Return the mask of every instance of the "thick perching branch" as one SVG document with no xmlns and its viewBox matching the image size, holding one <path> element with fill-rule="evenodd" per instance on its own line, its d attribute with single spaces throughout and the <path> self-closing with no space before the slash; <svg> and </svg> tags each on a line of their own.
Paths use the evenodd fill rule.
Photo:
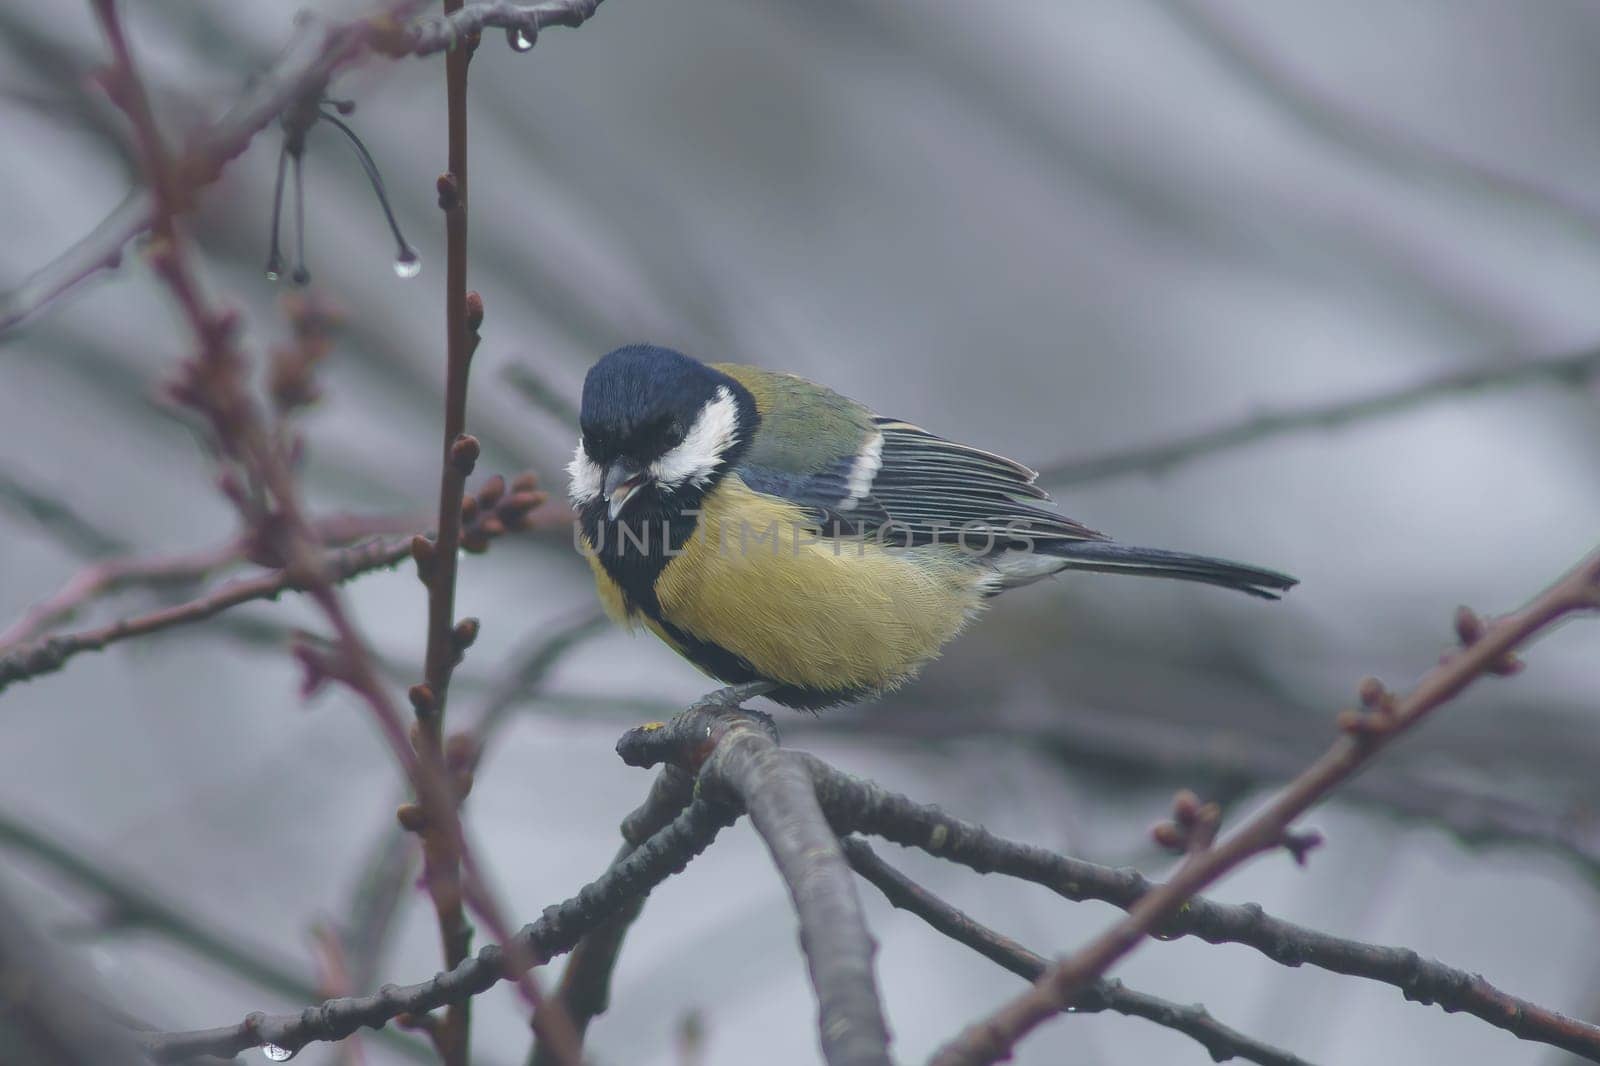
<svg viewBox="0 0 1600 1066">
<path fill-rule="evenodd" d="M 800 939 L 819 1004 L 819 1028 L 824 1058 L 830 1066 L 889 1066 L 889 1038 L 873 971 L 875 944 L 867 928 L 848 864 L 819 804 L 815 787 L 804 765 L 779 748 L 769 723 L 744 714 L 725 713 L 743 700 L 771 688 L 765 682 L 728 689 L 693 707 L 668 727 L 639 729 L 625 736 L 617 749 L 629 765 L 648 766 L 669 761 L 698 770 L 701 790 L 718 790 L 737 799 L 770 851 L 794 903 L 800 926 Z"/>
<path fill-rule="evenodd" d="M 805 753 L 773 748 L 761 722 L 731 708 L 729 694 L 718 693 L 671 721 L 630 731 L 617 746 L 625 761 L 642 766 L 669 760 L 649 799 L 624 825 L 625 839 L 636 840 L 685 800 L 689 782 L 698 780 L 697 798 L 665 828 L 651 834 L 588 887 L 512 938 L 525 957 L 539 962 L 633 918 L 650 888 L 688 863 L 739 810 L 711 797 L 739 795 L 724 776 L 727 764 L 719 753 L 729 738 L 803 771 L 834 834 L 867 833 L 987 873 L 998 873 L 1041 884 L 1069 900 L 1099 900 L 1130 910 L 1161 888 L 1134 870 L 1109 868 L 1001 838 L 973 824 L 846 774 Z M 1402 949 L 1346 939 L 1277 919 L 1254 904 L 1221 904 L 1197 896 L 1155 928 L 1165 937 L 1192 935 L 1211 943 L 1241 943 L 1288 967 L 1308 964 L 1393 985 L 1411 1000 L 1473 1015 L 1526 1039 L 1553 1045 L 1600 1063 L 1600 1029 L 1502 991 L 1481 977 Z M 429 1010 L 482 991 L 505 977 L 505 954 L 489 947 L 456 969 L 430 981 L 369 996 L 334 1000 L 291 1016 L 252 1015 L 239 1025 L 190 1033 L 149 1035 L 144 1044 L 165 1061 L 201 1054 L 228 1054 L 266 1040 L 292 1050 L 314 1040 L 340 1039 L 362 1025 L 377 1027 L 399 1015 Z M 1270 1061 L 1275 1050 L 1237 1034 L 1227 1038 L 1199 1012 L 1167 1007 L 1124 990 L 1106 1008 L 1123 1010 L 1188 1033 L 1209 1047 L 1251 1048 Z M 589 999 L 562 997 L 570 1004 L 588 1004 L 577 1012 L 582 1024 L 604 1007 L 604 979 L 609 973 L 610 956 L 588 968 Z M 870 959 L 870 946 L 853 947 L 851 957 Z M 759 770 L 755 780 L 772 779 Z"/>
</svg>

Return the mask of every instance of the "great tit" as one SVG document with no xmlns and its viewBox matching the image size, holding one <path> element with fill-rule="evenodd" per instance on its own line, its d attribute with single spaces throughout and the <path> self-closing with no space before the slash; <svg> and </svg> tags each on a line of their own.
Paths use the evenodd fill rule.
<svg viewBox="0 0 1600 1066">
<path fill-rule="evenodd" d="M 580 441 L 568 469 L 580 540 L 608 614 L 630 628 L 640 623 L 703 671 L 727 683 L 769 681 L 772 700 L 794 707 L 817 708 L 870 696 L 913 678 L 998 593 L 1068 569 L 1151 575 L 1214 584 L 1271 600 L 1298 582 L 1285 574 L 1213 558 L 1118 544 L 1053 510 L 1033 471 L 1008 458 L 943 438 L 795 376 L 742 365 L 707 364 L 663 347 L 636 344 L 609 352 L 589 370 L 582 390 Z"/>
</svg>

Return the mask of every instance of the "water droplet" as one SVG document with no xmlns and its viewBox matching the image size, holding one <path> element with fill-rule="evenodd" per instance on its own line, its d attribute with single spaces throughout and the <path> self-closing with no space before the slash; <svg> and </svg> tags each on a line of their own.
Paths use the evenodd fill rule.
<svg viewBox="0 0 1600 1066">
<path fill-rule="evenodd" d="M 534 46 L 535 40 L 519 27 L 507 30 L 508 42 L 513 51 L 521 53 L 531 50 Z"/>
<path fill-rule="evenodd" d="M 278 1062 L 287 1061 L 293 1057 L 295 1052 L 286 1048 L 270 1043 L 261 1044 L 261 1050 L 265 1058 L 271 1061 Z"/>
<path fill-rule="evenodd" d="M 265 268 L 265 278 L 269 281 L 275 282 L 280 279 L 283 267 L 283 263 L 281 257 L 276 254 L 272 254 L 269 258 Z"/>
<path fill-rule="evenodd" d="M 307 285 L 311 277 L 308 269 L 303 266 L 295 268 L 290 276 L 296 285 L 303 286 Z"/>
<path fill-rule="evenodd" d="M 421 259 L 414 250 L 406 248 L 398 255 L 393 264 L 393 270 L 397 277 L 404 279 L 416 277 L 421 269 Z"/>
</svg>

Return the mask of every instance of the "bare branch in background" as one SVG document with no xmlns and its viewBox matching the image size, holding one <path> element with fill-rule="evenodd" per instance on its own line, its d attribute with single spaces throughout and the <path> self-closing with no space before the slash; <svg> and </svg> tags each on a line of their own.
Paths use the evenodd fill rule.
<svg viewBox="0 0 1600 1066">
<path fill-rule="evenodd" d="M 1048 969 L 1048 960 L 978 922 L 890 866 L 859 838 L 847 837 L 842 842 L 847 859 L 858 874 L 878 888 L 892 905 L 919 916 L 936 930 L 1032 983 Z M 1253 1039 L 1215 1020 L 1201 1005 L 1182 1005 L 1128 988 L 1111 978 L 1088 986 L 1070 1005 L 1075 1013 L 1095 1013 L 1106 1010 L 1144 1019 L 1189 1035 L 1203 1046 L 1214 1062 L 1238 1058 L 1268 1066 L 1310 1066 L 1301 1057 Z"/>
<path fill-rule="evenodd" d="M 1251 39 L 1246 30 L 1207 0 L 1163 0 L 1166 10 L 1242 79 L 1308 129 L 1335 144 L 1402 174 L 1432 178 L 1499 198 L 1508 199 L 1556 216 L 1563 222 L 1585 231 L 1591 240 L 1600 239 L 1600 209 L 1532 177 L 1498 167 L 1489 160 L 1472 157 L 1395 124 L 1375 113 L 1360 110 L 1313 86 L 1268 49 Z"/>
<path fill-rule="evenodd" d="M 130 1037 L 96 1001 L 89 978 L 64 955 L 50 939 L 35 928 L 11 896 L 9 885 L 0 884 L 0 1034 L 4 1035 L 7 1066 L 98 1066 L 110 1062 L 139 1064 L 144 1061 Z"/>
<path fill-rule="evenodd" d="M 835 736 L 885 735 L 928 742 L 1001 735 L 1088 770 L 1117 773 L 1120 779 L 1154 782 L 1192 781 L 1199 775 L 1232 792 L 1278 785 L 1293 778 L 1315 754 L 1315 748 L 1253 730 L 1137 716 L 1121 709 L 1097 707 L 1066 701 L 1047 704 L 1045 714 L 1021 713 L 998 706 L 979 719 L 963 708 L 926 706 L 876 708 L 868 721 L 833 716 L 798 723 L 787 732 L 803 737 L 813 732 Z M 1339 799 L 1374 811 L 1442 828 L 1464 844 L 1477 847 L 1538 847 L 1571 858 L 1592 882 L 1600 886 L 1600 825 L 1581 802 L 1552 796 L 1545 805 L 1503 794 L 1486 783 L 1473 784 L 1452 773 L 1422 773 L 1389 760 L 1341 787 Z"/>
<path fill-rule="evenodd" d="M 379 1027 L 403 1014 L 419 1015 L 484 991 L 506 978 L 506 956 L 499 945 L 487 945 L 454 970 L 409 986 L 387 985 L 374 995 L 335 999 L 308 1010 L 282 1015 L 250 1014 L 237 1025 L 191 1032 L 142 1034 L 138 1040 L 148 1055 L 164 1063 L 204 1056 L 226 1057 L 268 1043 L 292 1052 L 314 1041 L 339 1040 L 363 1027 Z M 736 814 L 718 802 L 697 798 L 668 826 L 651 836 L 632 856 L 608 870 L 571 899 L 545 910 L 540 919 L 517 932 L 514 945 L 524 957 L 541 963 L 570 949 L 585 935 L 637 901 L 703 851 Z"/>
<path fill-rule="evenodd" d="M 413 847 L 414 836 L 391 820 L 363 866 L 345 922 L 340 923 L 342 941 L 350 964 L 352 992 L 364 992 L 376 987 L 381 953 L 394 927 L 400 901 L 415 878 L 417 849 Z M 574 646 L 604 630 L 596 611 L 586 610 L 571 621 L 554 623 L 542 629 L 524 650 L 512 656 L 512 664 L 488 689 L 465 737 L 457 769 L 464 774 L 476 774 L 481 759 L 518 704 L 533 697 L 547 674 Z M 659 828 L 682 808 L 680 803 L 660 824 L 654 823 L 637 840 Z"/>
<path fill-rule="evenodd" d="M 257 577 L 232 581 L 197 599 L 83 631 L 54 636 L 5 650 L 0 656 L 0 691 L 12 684 L 61 669 L 72 657 L 84 652 L 101 650 L 121 641 L 208 619 L 230 608 L 253 601 L 273 600 L 286 591 L 309 592 L 311 583 L 286 567 Z M 320 566 L 327 581 L 340 582 L 373 570 L 394 566 L 409 554 L 409 539 L 394 541 L 377 540 L 327 553 Z"/>
<path fill-rule="evenodd" d="M 177 903 L 167 901 L 157 890 L 122 871 L 113 870 L 88 857 L 84 850 L 67 846 L 56 831 L 47 832 L 23 818 L 0 812 L 0 847 L 32 859 L 71 882 L 95 894 L 103 904 L 103 925 L 107 933 L 129 928 L 156 933 L 208 962 L 275 994 L 300 1002 L 318 997 L 320 992 L 300 969 L 266 945 L 247 942 L 230 933 L 209 926 Z M 380 1033 L 387 1046 L 420 1061 L 434 1061 L 424 1046 L 398 1033 Z"/>
<path fill-rule="evenodd" d="M 1579 385 L 1600 373 L 1600 348 L 1591 348 L 1567 355 L 1447 373 L 1414 384 L 1344 400 L 1257 415 L 1165 441 L 1083 458 L 1062 460 L 1043 466 L 1038 477 L 1042 483 L 1058 486 L 1078 485 L 1137 473 L 1158 474 L 1195 459 L 1268 439 L 1312 429 L 1333 429 L 1406 410 L 1448 396 L 1535 382 Z"/>
<path fill-rule="evenodd" d="M 297 16 L 294 33 L 273 66 L 261 75 L 221 119 L 193 139 L 192 146 L 171 166 L 170 208 L 184 211 L 198 191 L 218 179 L 225 165 L 244 152 L 254 137 L 292 108 L 321 98 L 334 76 L 370 52 L 394 56 L 427 56 L 453 47 L 477 13 L 475 4 L 460 12 L 462 31 L 435 18 L 404 25 L 423 5 L 422 0 L 390 0 L 366 16 L 345 22 L 331 22 L 309 11 Z M 88 278 L 119 265 L 126 244 L 156 226 L 161 208 L 149 190 L 136 190 L 76 246 L 0 297 L 0 338 Z M 529 14 L 535 26 L 578 26 L 594 13 L 599 0 L 551 0 L 532 5 L 488 4 L 482 25 L 517 25 L 529 48 L 537 34 L 528 34 Z"/>
<path fill-rule="evenodd" d="M 570 398 L 562 391 L 549 384 L 534 368 L 522 363 L 514 363 L 504 368 L 502 375 L 505 381 L 533 406 L 550 417 L 566 430 L 579 424 L 579 411 Z"/>
<path fill-rule="evenodd" d="M 611 978 L 628 930 L 641 914 L 645 897 L 640 897 L 587 935 L 574 948 L 562 975 L 558 993 L 581 1041 L 594 1018 L 608 1010 Z M 661 768 L 644 803 L 625 818 L 620 826 L 624 842 L 610 867 L 615 868 L 681 813 L 694 798 L 695 778 L 678 766 L 669 764 Z M 528 1066 L 557 1066 L 556 1054 L 547 1041 L 537 1040 L 528 1058 Z"/>
<path fill-rule="evenodd" d="M 0 634 L 0 653 L 13 646 L 37 638 L 41 632 L 67 620 L 95 600 L 130 587 L 157 588 L 190 585 L 213 575 L 216 571 L 248 559 L 252 546 L 247 538 L 239 538 L 214 548 L 159 556 L 112 558 L 78 572 L 56 593 L 37 604 Z M 321 543 L 337 545 L 418 527 L 414 519 L 351 515 L 313 521 L 313 526 Z"/>
<path fill-rule="evenodd" d="M 15 645 L 0 645 L 0 691 L 14 683 L 59 670 L 73 657 L 84 652 L 97 651 L 129 639 L 207 620 L 226 610 L 249 602 L 276 600 L 283 592 L 313 592 L 322 583 L 341 583 L 363 574 L 397 565 L 412 554 L 413 537 L 373 540 L 321 553 L 318 565 L 321 578 L 312 578 L 290 566 L 226 583 L 195 599 L 81 631 L 45 637 Z M 476 537 L 498 536 L 525 520 L 528 510 L 517 511 L 528 500 L 504 496 L 493 506 L 476 507 L 467 528 Z M 95 569 L 73 580 L 61 595 L 95 584 L 108 570 Z M 148 560 L 129 564 L 128 570 L 146 577 L 163 564 Z M 192 556 L 189 562 L 166 560 L 176 570 L 200 567 L 215 559 Z M 24 628 L 26 618 L 12 628 Z"/>
<path fill-rule="evenodd" d="M 55 491 L 31 484 L 13 473 L 0 471 L 0 505 L 23 516 L 50 534 L 55 541 L 76 554 L 91 558 L 110 556 L 126 551 L 128 547 L 120 538 L 101 528 L 80 514 Z"/>
<path fill-rule="evenodd" d="M 1448 655 L 1405 696 L 1397 698 L 1371 677 L 1361 685 L 1362 711 L 1342 711 L 1339 722 L 1342 734 L 1329 750 L 1263 808 L 1221 842 L 1213 844 L 1216 814 L 1208 818 L 1189 796 L 1179 795 L 1169 838 L 1187 849 L 1188 855 L 1170 880 L 1141 895 L 1122 920 L 1075 954 L 1052 966 L 1029 992 L 972 1025 L 932 1057 L 933 1066 L 977 1066 L 1008 1058 L 1019 1039 L 1052 1015 L 1068 1006 L 1076 995 L 1170 919 L 1193 895 L 1256 855 L 1287 847 L 1302 864 L 1309 839 L 1294 836 L 1293 822 L 1359 770 L 1380 751 L 1485 675 L 1509 676 L 1523 666 L 1515 653 L 1534 638 L 1575 614 L 1600 610 L 1600 549 L 1520 610 L 1486 624 L 1466 607 L 1455 618 L 1461 649 Z M 1561 1027 L 1574 1036 L 1594 1027 L 1560 1018 Z M 1520 1034 L 1527 1023 L 1518 1009 L 1505 1026 Z"/>
</svg>

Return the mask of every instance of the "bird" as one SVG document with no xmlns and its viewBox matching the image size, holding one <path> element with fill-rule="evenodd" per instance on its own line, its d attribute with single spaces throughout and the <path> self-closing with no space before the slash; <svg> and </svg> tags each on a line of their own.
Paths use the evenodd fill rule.
<svg viewBox="0 0 1600 1066">
<path fill-rule="evenodd" d="M 575 545 L 589 563 L 605 612 L 630 630 L 641 625 L 705 673 L 732 686 L 758 682 L 779 705 L 814 710 L 874 697 L 914 677 L 999 594 L 1066 570 L 1159 576 L 1215 585 L 1274 600 L 1298 581 L 1276 571 L 1205 556 L 1120 544 L 1056 511 L 1033 470 L 1004 456 L 942 437 L 794 375 L 733 363 L 705 363 L 667 347 L 636 343 L 604 354 L 586 373 L 579 412 L 580 437 L 568 470 L 576 520 Z"/>
</svg>

